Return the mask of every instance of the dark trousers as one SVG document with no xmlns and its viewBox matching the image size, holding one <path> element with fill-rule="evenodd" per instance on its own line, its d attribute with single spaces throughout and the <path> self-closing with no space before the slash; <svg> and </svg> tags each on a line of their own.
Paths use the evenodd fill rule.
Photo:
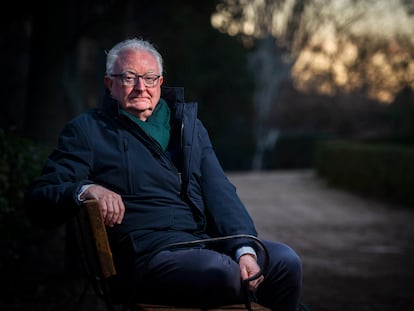
<svg viewBox="0 0 414 311">
<path fill-rule="evenodd" d="M 237 303 L 242 303 L 246 302 L 245 288 L 241 281 L 239 264 L 228 256 L 209 249 L 183 249 L 172 251 L 163 251 L 154 256 L 148 265 L 147 276 L 138 281 L 139 287 L 138 292 L 139 300 L 166 304 L 187 305 L 217 305 Z M 289 247 L 280 243 L 268 241 L 263 241 L 269 253 L 268 266 L 264 274 L 264 280 L 253 295 L 255 301 L 273 310 L 288 311 L 295 311 L 300 297 L 302 272 L 299 256 Z"/>
</svg>

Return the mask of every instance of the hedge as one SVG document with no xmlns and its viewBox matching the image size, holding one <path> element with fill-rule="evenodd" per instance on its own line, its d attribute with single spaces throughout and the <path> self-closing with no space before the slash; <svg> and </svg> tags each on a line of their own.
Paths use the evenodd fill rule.
<svg viewBox="0 0 414 311">
<path fill-rule="evenodd" d="M 414 205 L 414 197 L 412 189 L 414 183 L 414 147 L 408 145 L 384 144 L 380 144 L 346 141 L 324 141 L 319 143 L 315 146 L 314 167 L 318 174 L 332 184 L 338 186 L 363 194 L 407 205 Z"/>
</svg>

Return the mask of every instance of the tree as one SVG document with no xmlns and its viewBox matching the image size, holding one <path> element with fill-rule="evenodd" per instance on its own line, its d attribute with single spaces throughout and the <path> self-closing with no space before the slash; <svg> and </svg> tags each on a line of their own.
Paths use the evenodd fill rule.
<svg viewBox="0 0 414 311">
<path fill-rule="evenodd" d="M 350 0 L 224 0 L 217 8 L 212 17 L 212 25 L 222 32 L 240 39 L 251 51 L 251 59 L 256 60 L 262 59 L 256 66 L 254 102 L 256 149 L 254 163 L 254 168 L 260 168 L 263 161 L 263 155 L 270 150 L 277 150 L 278 139 L 286 129 L 300 133 L 323 129 L 333 134 L 348 137 L 365 137 L 369 135 L 382 135 L 388 125 L 378 123 L 383 117 L 385 108 L 376 106 L 390 103 L 399 90 L 405 86 L 414 86 L 414 43 L 413 39 L 414 19 L 412 2 L 401 0 L 391 2 L 383 0 L 354 1 Z M 317 120 L 324 120 L 324 124 L 309 122 L 311 114 Z M 273 39 L 273 45 L 268 43 L 269 37 Z M 321 117 L 314 114 L 320 111 Z M 290 84 L 294 85 L 293 92 Z M 343 113 L 338 115 L 337 110 Z"/>
<path fill-rule="evenodd" d="M 213 19 L 215 27 L 231 35 L 239 35 L 245 44 L 253 44 L 256 39 L 270 35 L 274 37 L 277 44 L 287 47 L 293 60 L 292 76 L 297 87 L 304 91 L 314 91 L 331 95 L 343 92 L 352 92 L 362 90 L 370 97 L 389 104 L 398 92 L 407 85 L 414 87 L 414 43 L 412 39 L 414 32 L 414 18 L 412 2 L 400 0 L 395 1 L 377 0 L 358 1 L 348 0 L 269 0 L 263 1 L 225 0 L 217 9 Z"/>
</svg>

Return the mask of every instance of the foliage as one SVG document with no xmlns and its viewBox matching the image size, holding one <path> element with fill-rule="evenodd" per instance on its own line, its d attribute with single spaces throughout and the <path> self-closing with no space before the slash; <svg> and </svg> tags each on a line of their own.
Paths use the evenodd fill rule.
<svg viewBox="0 0 414 311">
<path fill-rule="evenodd" d="M 32 227 L 25 215 L 23 205 L 24 191 L 32 179 L 36 177 L 39 173 L 46 157 L 46 150 L 21 137 L 13 135 L 6 135 L 0 128 L 0 246 L 2 250 L 0 258 L 0 264 L 6 264 L 11 261 L 19 260 L 25 253 L 33 251 L 34 243 L 35 239 L 40 237 L 42 233 L 36 229 Z"/>
<path fill-rule="evenodd" d="M 414 199 L 412 192 L 412 186 L 414 183 L 414 165 L 412 160 L 414 157 L 414 147 L 409 145 L 354 142 L 350 141 L 330 141 L 317 144 L 315 155 L 315 167 L 319 175 L 327 179 L 329 183 L 366 195 L 408 205 L 413 205 Z"/>
</svg>

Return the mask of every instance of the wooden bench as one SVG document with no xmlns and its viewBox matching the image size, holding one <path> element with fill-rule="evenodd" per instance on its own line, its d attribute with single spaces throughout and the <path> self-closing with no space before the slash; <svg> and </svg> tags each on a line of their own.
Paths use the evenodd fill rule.
<svg viewBox="0 0 414 311">
<path fill-rule="evenodd" d="M 116 270 L 113 259 L 112 253 L 108 239 L 105 225 L 97 201 L 93 200 L 89 200 L 84 203 L 76 220 L 77 236 L 82 253 L 88 277 L 93 286 L 95 291 L 104 301 L 108 311 L 116 310 L 116 305 L 113 301 L 109 282 L 111 278 L 116 277 Z M 183 311 L 193 311 L 208 310 L 213 311 L 226 310 L 241 311 L 239 310 L 269 311 L 271 310 L 253 302 L 250 304 L 245 304 L 229 305 L 206 309 L 207 308 L 186 308 L 171 306 L 135 303 L 129 304 L 123 303 L 123 310 L 160 311 L 170 310 Z"/>
</svg>

